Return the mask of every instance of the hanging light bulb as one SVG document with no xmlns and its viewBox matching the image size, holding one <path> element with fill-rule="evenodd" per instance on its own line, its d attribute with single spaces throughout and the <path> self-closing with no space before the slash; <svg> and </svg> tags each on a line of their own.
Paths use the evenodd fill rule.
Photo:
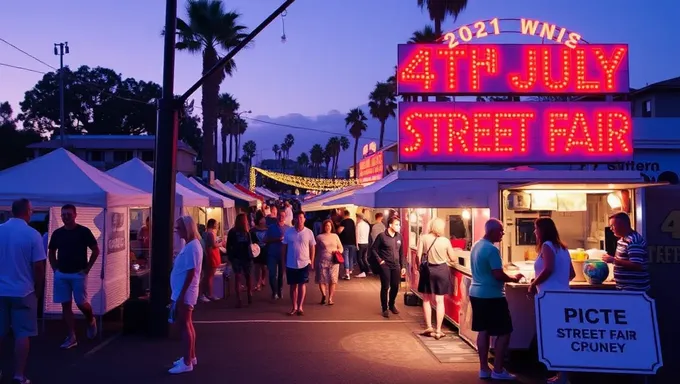
<svg viewBox="0 0 680 384">
<path fill-rule="evenodd" d="M 287 15 L 287 10 L 284 10 L 281 15 L 282 21 L 282 30 L 281 41 L 282 43 L 286 43 L 287 39 L 285 31 L 285 18 Z"/>
</svg>

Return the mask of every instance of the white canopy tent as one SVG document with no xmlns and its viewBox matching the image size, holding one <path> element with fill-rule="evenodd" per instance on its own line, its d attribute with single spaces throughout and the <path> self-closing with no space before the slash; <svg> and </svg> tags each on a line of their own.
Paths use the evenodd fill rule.
<svg viewBox="0 0 680 384">
<path fill-rule="evenodd" d="M 116 178 L 144 191 L 153 192 L 153 182 L 154 170 L 144 162 L 137 158 L 133 159 L 108 171 L 107 174 Z M 175 203 L 177 207 L 208 207 L 210 204 L 208 197 L 204 195 L 196 193 L 178 183 L 176 184 Z"/>
<path fill-rule="evenodd" d="M 129 206 L 147 206 L 151 204 L 151 195 L 112 177 L 98 170 L 64 149 L 56 149 L 48 154 L 0 172 L 0 207 L 9 207 L 12 202 L 20 198 L 26 198 L 30 200 L 34 209 L 49 209 L 48 237 L 61 226 L 60 213 L 61 205 L 70 204 L 76 206 L 78 223 L 90 229 L 97 240 L 100 254 L 87 278 L 87 289 L 95 315 L 102 315 L 121 305 L 130 297 L 129 243 Z M 48 315 L 61 314 L 61 305 L 53 303 L 54 274 L 51 268 L 47 268 L 44 304 L 44 313 Z"/>
<path fill-rule="evenodd" d="M 248 202 L 249 206 L 257 206 L 258 199 L 241 191 L 230 183 L 228 182 L 224 183 L 217 179 L 215 179 L 211 186 L 228 195 L 244 201 Z"/>
<path fill-rule="evenodd" d="M 192 178 L 187 177 L 181 173 L 177 173 L 176 179 L 178 184 L 198 194 L 206 196 L 209 200 L 209 207 L 233 208 L 235 205 L 234 200 L 219 194 L 211 190 Z"/>
<path fill-rule="evenodd" d="M 301 205 L 301 209 L 306 212 L 320 211 L 341 208 L 348 205 L 354 205 L 352 204 L 343 204 L 325 205 L 325 203 L 330 202 L 336 199 L 349 197 L 363 189 L 361 185 L 356 185 L 331 191 L 314 197 L 305 201 Z"/>
<path fill-rule="evenodd" d="M 0 172 L 0 207 L 9 207 L 15 199 L 26 198 L 30 200 L 34 208 L 47 208 L 69 204 L 82 207 L 125 207 L 139 205 L 150 205 L 151 195 L 146 192 L 108 175 L 91 166 L 67 150 L 60 148 L 35 159 Z"/>
<path fill-rule="evenodd" d="M 267 198 L 272 199 L 279 199 L 279 197 L 280 196 L 264 187 L 255 187 L 255 192 Z"/>
</svg>

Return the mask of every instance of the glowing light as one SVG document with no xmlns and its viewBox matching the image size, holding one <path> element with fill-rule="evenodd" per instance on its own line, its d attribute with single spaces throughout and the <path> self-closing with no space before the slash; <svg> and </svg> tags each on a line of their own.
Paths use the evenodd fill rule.
<svg viewBox="0 0 680 384">
<path fill-rule="evenodd" d="M 498 35 L 504 32 L 519 32 L 525 35 L 530 35 L 562 43 L 573 49 L 581 40 L 581 35 L 574 32 L 567 33 L 567 40 L 563 40 L 567 30 L 554 24 L 542 21 L 522 18 L 519 29 L 501 31 L 498 21 L 505 20 L 512 20 L 513 22 L 517 19 L 503 19 L 495 18 L 490 20 L 484 20 L 461 26 L 455 30 L 443 34 L 442 40 L 450 48 L 454 48 L 463 42 L 468 42 L 474 39 L 480 39 L 489 36 L 487 29 L 491 30 L 491 35 Z M 555 32 L 559 29 L 558 37 L 555 37 Z"/>
<path fill-rule="evenodd" d="M 332 179 L 316 178 L 297 176 L 276 172 L 274 172 L 251 166 L 250 169 L 250 180 L 249 187 L 251 191 L 255 191 L 257 173 L 259 173 L 266 177 L 284 184 L 308 190 L 326 191 L 343 188 L 357 184 L 357 180 L 353 179 Z"/>
<path fill-rule="evenodd" d="M 381 180 L 384 174 L 384 152 L 378 152 L 361 160 L 357 165 L 358 171 L 358 182 L 361 184 L 366 184 Z"/>
<path fill-rule="evenodd" d="M 399 162 L 438 163 L 461 162 L 473 163 L 494 162 L 498 163 L 537 162 L 561 163 L 566 162 L 582 162 L 584 158 L 600 162 L 615 162 L 629 160 L 632 156 L 632 122 L 629 102 L 550 103 L 546 102 L 464 103 L 418 103 L 404 102 L 399 105 Z"/>
<path fill-rule="evenodd" d="M 470 210 L 466 209 L 465 208 L 462 212 L 462 219 L 466 221 L 470 220 L 471 216 L 471 214 Z"/>
<path fill-rule="evenodd" d="M 523 94 L 560 94 L 629 93 L 628 46 L 623 44 L 597 45 L 580 45 L 572 49 L 564 45 L 552 44 L 511 45 L 489 44 L 478 45 L 462 44 L 450 49 L 438 44 L 404 44 L 398 46 L 398 94 L 430 94 L 443 93 L 465 95 L 518 93 Z"/>
<path fill-rule="evenodd" d="M 609 193 L 607 196 L 607 202 L 611 209 L 620 209 L 622 205 L 622 200 L 620 196 L 616 193 Z"/>
</svg>

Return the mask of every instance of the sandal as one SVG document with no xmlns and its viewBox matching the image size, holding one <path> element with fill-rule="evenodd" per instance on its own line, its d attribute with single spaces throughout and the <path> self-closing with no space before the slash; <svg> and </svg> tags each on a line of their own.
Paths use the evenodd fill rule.
<svg viewBox="0 0 680 384">
<path fill-rule="evenodd" d="M 304 316 L 304 311 L 302 310 L 297 310 L 297 316 Z"/>
<path fill-rule="evenodd" d="M 437 332 L 439 333 L 435 333 L 434 336 L 435 340 L 439 340 L 444 337 L 447 336 L 442 332 Z"/>
<path fill-rule="evenodd" d="M 434 329 L 431 327 L 430 327 L 421 333 L 420 334 L 421 336 L 430 337 L 435 333 Z"/>
<path fill-rule="evenodd" d="M 334 301 L 330 300 L 328 302 L 329 307 L 330 306 L 334 305 Z"/>
<path fill-rule="evenodd" d="M 294 309 L 290 310 L 287 314 L 290 316 L 292 316 L 298 313 L 298 310 L 297 309 Z"/>
</svg>

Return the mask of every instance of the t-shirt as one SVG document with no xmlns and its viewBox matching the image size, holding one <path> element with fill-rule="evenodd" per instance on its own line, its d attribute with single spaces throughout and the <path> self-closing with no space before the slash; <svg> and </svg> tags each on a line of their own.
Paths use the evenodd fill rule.
<svg viewBox="0 0 680 384">
<path fill-rule="evenodd" d="M 170 278 L 171 292 L 171 300 L 176 301 L 178 299 L 189 271 L 194 269 L 194 275 L 190 284 L 185 293 L 184 299 L 186 304 L 191 305 L 195 305 L 198 299 L 199 285 L 202 267 L 203 255 L 203 250 L 199 239 L 195 239 L 187 243 L 175 258 Z"/>
<path fill-rule="evenodd" d="M 305 227 L 299 232 L 294 226 L 285 232 L 282 243 L 287 245 L 286 262 L 286 268 L 301 269 L 311 264 L 310 246 L 316 246 L 316 241 L 313 233 L 310 229 Z"/>
<path fill-rule="evenodd" d="M 33 264 L 45 260 L 46 256 L 40 234 L 23 220 L 12 218 L 0 226 L 0 271 L 0 296 L 11 297 L 24 297 L 34 292 Z"/>
<path fill-rule="evenodd" d="M 505 296 L 504 287 L 504 282 L 497 280 L 493 275 L 492 270 L 502 269 L 502 262 L 499 250 L 489 240 L 483 239 L 475 243 L 471 250 L 470 258 L 471 264 L 472 280 L 469 294 L 473 297 L 480 298 L 500 298 Z"/>
<path fill-rule="evenodd" d="M 97 247 L 97 241 L 90 229 L 76 223 L 76 227 L 70 230 L 62 227 L 54 231 L 50 239 L 48 249 L 51 251 L 56 250 L 57 265 L 56 269 L 62 273 L 77 273 L 87 268 L 88 260 L 87 249 Z"/>
<path fill-rule="evenodd" d="M 247 260 L 251 259 L 250 252 L 250 243 L 257 243 L 258 240 L 252 241 L 252 234 L 240 231 L 233 228 L 229 230 L 227 237 L 227 255 L 229 259 Z"/>
<path fill-rule="evenodd" d="M 350 245 L 354 246 L 357 244 L 356 239 L 356 229 L 355 222 L 350 218 L 346 218 L 341 221 L 340 226 L 344 228 L 342 232 L 338 234 L 340 239 L 343 245 Z"/>
<path fill-rule="evenodd" d="M 267 238 L 276 239 L 280 239 L 285 233 L 291 227 L 285 224 L 281 227 L 276 223 L 269 226 L 266 235 Z M 280 258 L 281 256 L 282 243 L 277 241 L 278 242 L 269 243 L 267 249 L 267 253 L 269 257 Z"/>
<path fill-rule="evenodd" d="M 614 264 L 614 278 L 618 289 L 630 291 L 647 291 L 650 287 L 650 278 L 648 270 L 649 259 L 647 251 L 647 244 L 643 237 L 638 232 L 635 231 L 617 241 L 616 257 L 625 260 L 641 265 L 642 271 L 633 270 L 619 265 Z"/>
<path fill-rule="evenodd" d="M 362 220 L 358 222 L 356 226 L 356 230 L 357 244 L 369 244 L 370 225 L 369 225 L 366 221 Z"/>
</svg>

